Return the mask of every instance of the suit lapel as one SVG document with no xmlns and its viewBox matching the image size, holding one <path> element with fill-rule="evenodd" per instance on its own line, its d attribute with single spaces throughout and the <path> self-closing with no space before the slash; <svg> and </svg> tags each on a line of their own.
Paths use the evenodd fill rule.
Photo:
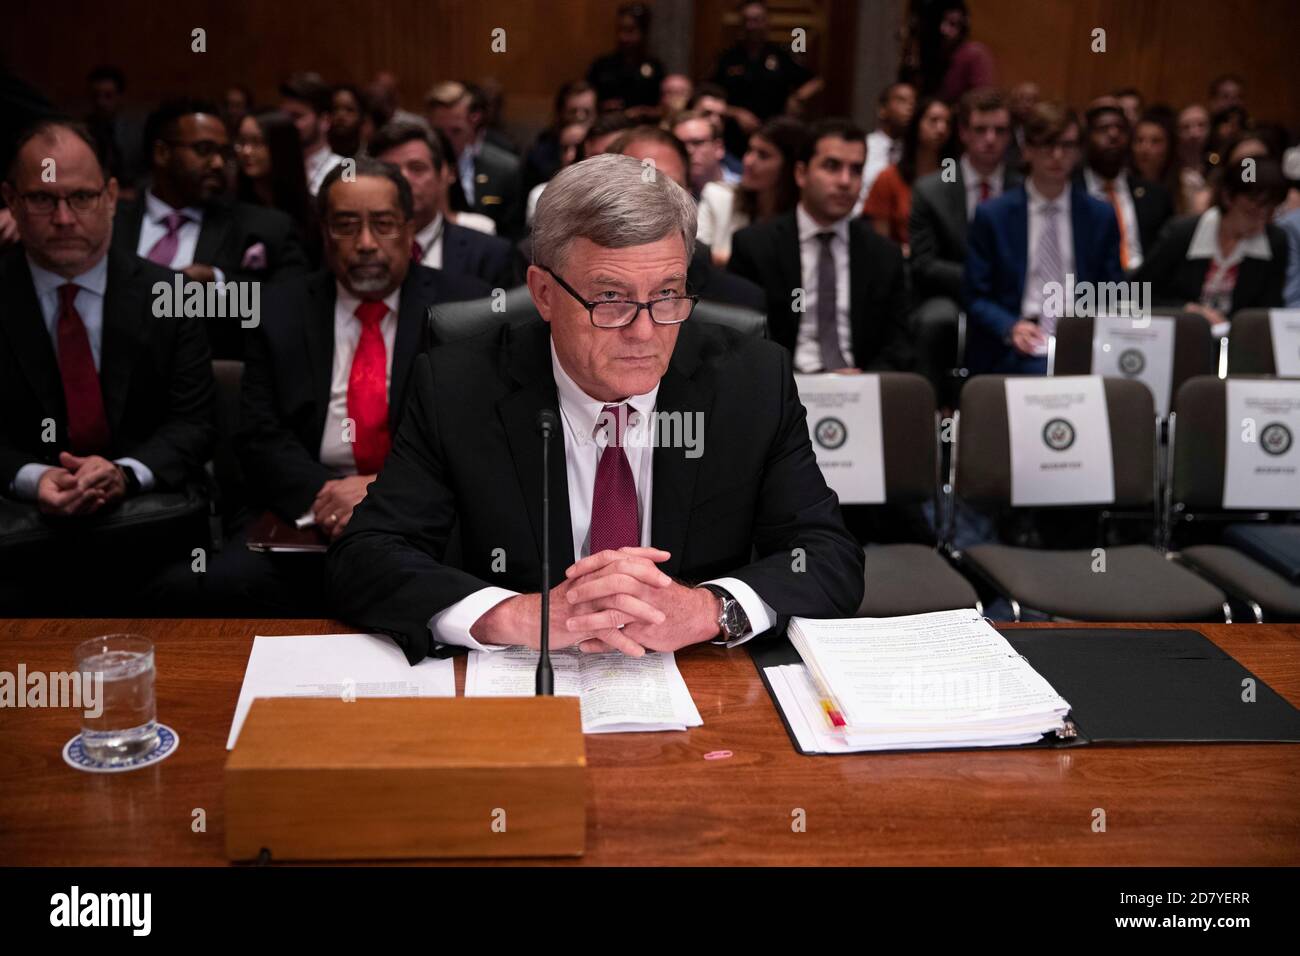
<svg viewBox="0 0 1300 956">
<path fill-rule="evenodd" d="M 866 248 L 865 232 L 871 228 L 866 219 L 859 218 L 849 221 L 849 271 L 850 291 L 849 306 L 850 328 L 855 359 L 861 368 L 866 366 L 875 350 L 874 343 L 870 342 L 867 304 L 870 300 L 869 275 L 871 268 Z"/>
<path fill-rule="evenodd" d="M 134 201 L 119 203 L 114 223 L 114 244 L 124 251 L 136 256 L 144 216 L 145 202 L 143 194 L 139 198 Z"/>
<path fill-rule="evenodd" d="M 787 308 L 777 309 L 775 315 L 786 328 L 771 330 L 772 338 L 793 351 L 797 337 L 800 315 L 794 311 L 792 291 L 803 286 L 798 230 L 795 214 L 790 212 L 774 220 L 777 262 L 780 271 L 781 287 L 787 296 Z M 770 323 L 774 316 L 769 316 Z"/>
<path fill-rule="evenodd" d="M 1008 209 L 1007 221 L 1008 233 L 1007 238 L 1011 259 L 1018 273 L 1017 304 L 1023 299 L 1028 265 L 1028 193 L 1022 188 L 1017 188 L 1012 194 L 1013 200 Z"/>
<path fill-rule="evenodd" d="M 682 568 L 689 522 L 702 455 L 688 456 L 684 441 L 676 445 L 663 444 L 653 449 L 653 476 L 651 530 L 651 544 L 670 553 L 671 557 L 663 565 L 664 573 L 676 576 Z M 717 440 L 717 433 L 710 430 L 713 395 L 694 380 L 699 364 L 699 350 L 694 331 L 689 322 L 682 329 L 669 367 L 661 381 L 656 403 L 656 412 L 671 423 L 680 415 L 682 433 L 686 427 L 687 416 L 697 416 L 705 428 L 699 440 Z"/>
<path fill-rule="evenodd" d="M 5 271 L 4 298 L 0 308 L 0 325 L 12 344 L 14 355 L 24 357 L 18 363 L 49 416 L 61 421 L 65 412 L 61 378 L 51 337 L 46 327 L 29 268 L 21 248 L 16 247 L 9 254 Z"/>
<path fill-rule="evenodd" d="M 303 328 L 311 381 L 313 408 L 317 411 L 314 425 L 315 447 L 319 445 L 326 422 L 330 393 L 334 347 L 334 319 L 336 292 L 333 275 L 325 271 L 315 275 L 308 284 L 308 302 Z"/>
<path fill-rule="evenodd" d="M 107 287 L 104 304 L 100 380 L 110 432 L 116 436 L 125 410 L 131 375 L 144 338 L 146 287 L 138 280 L 140 265 L 138 258 L 125 256 L 118 252 L 110 252 Z"/>
<path fill-rule="evenodd" d="M 498 409 L 508 440 L 517 478 L 533 532 L 537 557 L 541 559 L 542 519 L 541 485 L 542 463 L 542 441 L 537 428 L 537 414 L 543 407 L 559 412 L 559 401 L 551 367 L 549 326 L 540 322 L 517 330 L 503 329 L 510 376 L 520 387 L 498 403 Z M 574 562 L 572 524 L 569 503 L 564 440 L 562 435 L 553 435 L 549 452 L 549 482 L 552 507 L 550 517 L 550 557 L 552 586 L 562 579 L 565 569 Z"/>
<path fill-rule="evenodd" d="M 395 436 L 405 393 L 405 388 L 414 359 L 419 352 L 427 319 L 427 306 L 438 301 L 436 273 L 412 264 L 401 290 L 389 392 L 389 432 Z"/>
<path fill-rule="evenodd" d="M 468 264 L 463 236 L 460 229 L 453 224 L 444 220 L 443 235 L 442 268 L 445 272 L 463 274 L 468 273 Z"/>
<path fill-rule="evenodd" d="M 218 261 L 219 254 L 234 224 L 234 219 L 231 209 L 223 204 L 214 204 L 205 207 L 199 235 L 194 252 L 194 262 L 211 265 Z M 238 266 L 238 256 L 232 260 Z"/>
</svg>

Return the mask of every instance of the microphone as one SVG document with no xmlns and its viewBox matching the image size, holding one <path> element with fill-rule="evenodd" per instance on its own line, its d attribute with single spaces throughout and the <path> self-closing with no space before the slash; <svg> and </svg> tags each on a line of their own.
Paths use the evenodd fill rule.
<svg viewBox="0 0 1300 956">
<path fill-rule="evenodd" d="M 549 446 L 552 435 L 558 428 L 558 417 L 552 409 L 543 409 L 538 412 L 536 423 L 542 439 L 542 528 L 540 654 L 536 673 L 535 692 L 536 696 L 554 696 L 554 677 L 549 652 L 549 538 L 550 534 L 549 523 Z"/>
</svg>

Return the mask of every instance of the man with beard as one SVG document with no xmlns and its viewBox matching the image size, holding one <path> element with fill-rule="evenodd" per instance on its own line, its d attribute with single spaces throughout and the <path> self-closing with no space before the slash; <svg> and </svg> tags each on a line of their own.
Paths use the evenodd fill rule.
<svg viewBox="0 0 1300 956">
<path fill-rule="evenodd" d="M 1131 175 L 1125 168 L 1129 154 L 1131 129 L 1120 102 L 1113 97 L 1102 97 L 1094 101 L 1086 113 L 1086 144 L 1084 165 L 1075 173 L 1075 181 L 1085 187 L 1090 195 L 1105 202 L 1114 209 L 1120 234 L 1120 250 L 1121 268 L 1130 275 L 1140 267 L 1145 253 L 1152 249 L 1161 229 L 1174 212 L 1173 197 L 1163 185 Z"/>
<path fill-rule="evenodd" d="M 148 118 L 145 137 L 151 164 L 151 183 L 139 200 L 119 204 L 113 228 L 114 247 L 201 282 L 272 281 L 308 271 L 308 260 L 291 218 L 282 211 L 224 199 L 229 165 L 234 157 L 226 129 L 215 106 L 194 100 L 183 99 L 168 102 Z M 206 324 L 215 358 L 239 358 L 243 353 L 243 336 L 239 318 L 209 318 Z"/>
<path fill-rule="evenodd" d="M 487 296 L 491 289 L 480 280 L 413 264 L 410 252 L 415 230 L 411 187 L 396 167 L 364 156 L 356 160 L 355 179 L 338 166 L 327 175 L 316 200 L 323 231 L 325 271 L 279 284 L 264 291 L 263 320 L 250 336 L 243 379 L 237 451 L 251 501 L 288 521 L 311 522 L 331 540 L 340 534 L 383 465 L 401 417 L 411 366 L 426 346 L 426 312 L 432 304 Z M 239 535 L 208 574 L 222 583 L 209 586 L 270 613 L 323 613 L 319 589 L 323 564 L 320 554 L 269 555 L 247 552 Z"/>
</svg>

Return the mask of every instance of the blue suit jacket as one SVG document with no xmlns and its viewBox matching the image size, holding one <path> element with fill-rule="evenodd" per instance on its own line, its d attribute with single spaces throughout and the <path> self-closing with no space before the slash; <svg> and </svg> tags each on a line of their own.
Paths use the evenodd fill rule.
<svg viewBox="0 0 1300 956">
<path fill-rule="evenodd" d="M 1024 356 L 1005 341 L 1013 325 L 1019 320 L 1028 260 L 1028 196 L 1024 185 L 1019 185 L 978 207 L 968 235 L 968 249 L 963 281 L 963 298 L 968 320 L 966 360 L 970 373 L 1032 371 L 1045 369 L 1045 360 Z M 1076 282 L 1118 282 L 1124 280 L 1119 258 L 1119 229 L 1112 207 L 1088 195 L 1083 187 L 1076 184 L 1071 187 L 1071 218 Z"/>
</svg>

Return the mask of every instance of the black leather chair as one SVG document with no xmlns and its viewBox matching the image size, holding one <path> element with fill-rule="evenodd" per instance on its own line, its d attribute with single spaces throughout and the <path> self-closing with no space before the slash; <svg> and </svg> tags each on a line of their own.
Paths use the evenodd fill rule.
<svg viewBox="0 0 1300 956">
<path fill-rule="evenodd" d="M 1278 375 L 1269 313 L 1270 309 L 1243 309 L 1233 315 L 1227 341 L 1227 375 L 1264 375 L 1273 376 Z"/>
<path fill-rule="evenodd" d="M 503 296 L 434 305 L 428 309 L 430 340 L 435 345 L 447 344 L 487 332 L 505 325 L 516 325 L 541 320 L 527 287 L 522 285 L 506 291 Z M 709 322 L 736 329 L 746 335 L 767 336 L 766 318 L 762 313 L 743 307 L 712 301 L 700 301 L 689 321 Z"/>
</svg>

